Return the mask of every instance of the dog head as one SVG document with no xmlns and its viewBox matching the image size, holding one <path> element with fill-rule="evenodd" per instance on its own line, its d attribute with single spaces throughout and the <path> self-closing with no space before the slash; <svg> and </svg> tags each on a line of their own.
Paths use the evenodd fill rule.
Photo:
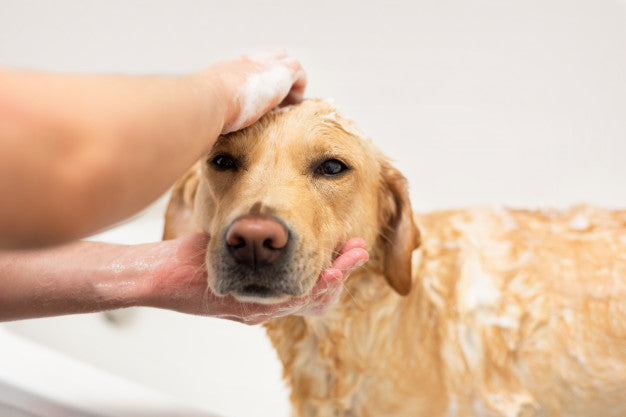
<svg viewBox="0 0 626 417">
<path fill-rule="evenodd" d="M 400 294 L 407 294 L 411 287 L 411 253 L 419 245 L 419 235 L 413 220 L 406 180 L 353 124 L 342 116 L 326 101 L 308 100 L 300 104 L 273 111 L 248 128 L 220 137 L 207 157 L 199 162 L 175 185 L 167 212 L 164 238 L 172 238 L 193 231 L 202 231 L 211 236 L 207 249 L 208 281 L 210 288 L 218 295 L 230 294 L 242 301 L 273 303 L 304 295 L 312 289 L 321 271 L 329 267 L 346 240 L 352 237 L 362 237 L 390 285 Z"/>
</svg>

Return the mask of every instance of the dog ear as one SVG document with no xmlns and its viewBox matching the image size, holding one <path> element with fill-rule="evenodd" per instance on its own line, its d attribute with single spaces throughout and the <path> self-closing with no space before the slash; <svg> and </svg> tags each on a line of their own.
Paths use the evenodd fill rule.
<svg viewBox="0 0 626 417">
<path fill-rule="evenodd" d="M 413 250 L 420 245 L 420 234 L 414 221 L 412 209 L 408 191 L 408 184 L 406 178 L 386 160 L 381 163 L 382 177 L 379 193 L 379 224 L 383 225 L 381 231 L 381 235 L 384 246 L 384 261 L 383 265 L 385 277 L 392 288 L 401 295 L 406 295 L 411 291 L 412 278 L 411 267 Z"/>
<path fill-rule="evenodd" d="M 198 170 L 198 163 L 191 167 L 185 175 L 174 184 L 165 216 L 165 223 L 164 227 L 163 240 L 167 240 L 179 237 L 183 235 L 197 231 L 193 217 L 193 208 L 196 191 L 199 183 Z"/>
</svg>

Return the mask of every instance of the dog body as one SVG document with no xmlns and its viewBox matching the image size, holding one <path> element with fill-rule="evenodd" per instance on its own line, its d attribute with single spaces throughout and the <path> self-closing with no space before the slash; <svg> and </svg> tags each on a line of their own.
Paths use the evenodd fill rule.
<svg viewBox="0 0 626 417">
<path fill-rule="evenodd" d="M 530 211 L 487 208 L 437 212 L 413 217 L 404 179 L 359 131 L 327 102 L 312 100 L 268 115 L 252 127 L 220 139 L 211 154 L 175 186 L 166 218 L 166 239 L 194 230 L 203 231 L 213 236 L 207 249 L 208 278 L 212 291 L 244 300 L 271 303 L 308 293 L 321 270 L 329 266 L 344 241 L 357 235 L 366 239 L 371 261 L 350 276 L 340 299 L 323 317 L 290 316 L 273 320 L 265 326 L 284 366 L 295 416 L 621 416 L 626 413 L 626 211 L 611 211 L 582 206 L 565 211 Z M 251 222 L 258 226 L 269 220 L 272 238 L 256 251 L 241 253 L 242 240 L 237 233 Z M 268 262 L 257 262 L 263 253 Z"/>
<path fill-rule="evenodd" d="M 414 254 L 414 288 L 405 298 L 396 294 L 378 274 L 364 268 L 351 276 L 341 302 L 324 317 L 289 317 L 269 322 L 267 330 L 285 366 L 285 376 L 293 386 L 292 401 L 300 416 L 626 416 L 626 212 L 614 212 L 579 206 L 566 212 L 537 212 L 496 209 L 477 209 L 439 212 L 416 217 L 422 236 L 422 245 Z"/>
</svg>

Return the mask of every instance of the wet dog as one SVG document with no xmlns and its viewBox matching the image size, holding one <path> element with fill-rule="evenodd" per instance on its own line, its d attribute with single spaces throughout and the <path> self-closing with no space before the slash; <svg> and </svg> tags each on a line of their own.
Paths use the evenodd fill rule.
<svg viewBox="0 0 626 417">
<path fill-rule="evenodd" d="M 371 256 L 370 262 L 349 276 L 341 300 L 322 317 L 291 316 L 273 320 L 265 326 L 284 366 L 296 416 L 626 416 L 626 211 L 612 211 L 583 206 L 564 211 L 534 211 L 482 208 L 444 211 L 417 215 L 412 212 L 405 179 L 355 125 L 326 101 L 311 100 L 273 112 L 244 130 L 221 137 L 207 157 L 202 160 L 175 185 L 166 217 L 165 239 L 200 230 L 212 236 L 207 248 L 208 284 L 217 295 L 230 294 L 243 301 L 275 303 L 310 292 L 322 270 L 330 266 L 338 250 L 349 237 L 364 237 Z"/>
</svg>

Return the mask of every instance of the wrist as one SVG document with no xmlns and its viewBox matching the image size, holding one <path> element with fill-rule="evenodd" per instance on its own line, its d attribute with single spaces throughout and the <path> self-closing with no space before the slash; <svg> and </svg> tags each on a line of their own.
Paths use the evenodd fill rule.
<svg viewBox="0 0 626 417">
<path fill-rule="evenodd" d="M 206 307 L 207 298 L 210 294 L 207 283 L 205 261 L 205 252 L 208 236 L 198 233 L 175 239 L 152 244 L 148 249 L 145 259 L 148 266 L 144 272 L 139 275 L 139 281 L 135 287 L 135 304 L 139 305 L 166 309 L 195 314 L 207 314 Z"/>
<path fill-rule="evenodd" d="M 118 260 L 106 267 L 118 272 L 110 275 L 110 282 L 100 282 L 97 289 L 104 301 L 120 304 L 112 308 L 119 308 L 135 306 L 157 307 L 163 296 L 163 291 L 158 279 L 162 274 L 160 273 L 169 258 L 168 248 L 163 245 L 167 242 L 159 242 L 137 245 L 125 246 Z"/>
<path fill-rule="evenodd" d="M 190 75 L 189 80 L 199 97 L 203 111 L 204 118 L 207 122 L 207 127 L 216 131 L 206 133 L 210 136 L 218 136 L 224 129 L 224 127 L 231 123 L 236 118 L 237 112 L 237 106 L 236 91 L 233 91 L 227 76 L 217 65 Z"/>
<path fill-rule="evenodd" d="M 92 264 L 98 265 L 86 278 L 90 296 L 85 297 L 87 303 L 92 302 L 95 310 L 107 310 L 141 305 L 150 295 L 151 291 L 149 287 L 151 271 L 153 267 L 154 257 L 150 253 L 152 244 L 138 245 L 119 245 L 94 242 L 95 251 L 86 255 L 97 255 Z"/>
</svg>

